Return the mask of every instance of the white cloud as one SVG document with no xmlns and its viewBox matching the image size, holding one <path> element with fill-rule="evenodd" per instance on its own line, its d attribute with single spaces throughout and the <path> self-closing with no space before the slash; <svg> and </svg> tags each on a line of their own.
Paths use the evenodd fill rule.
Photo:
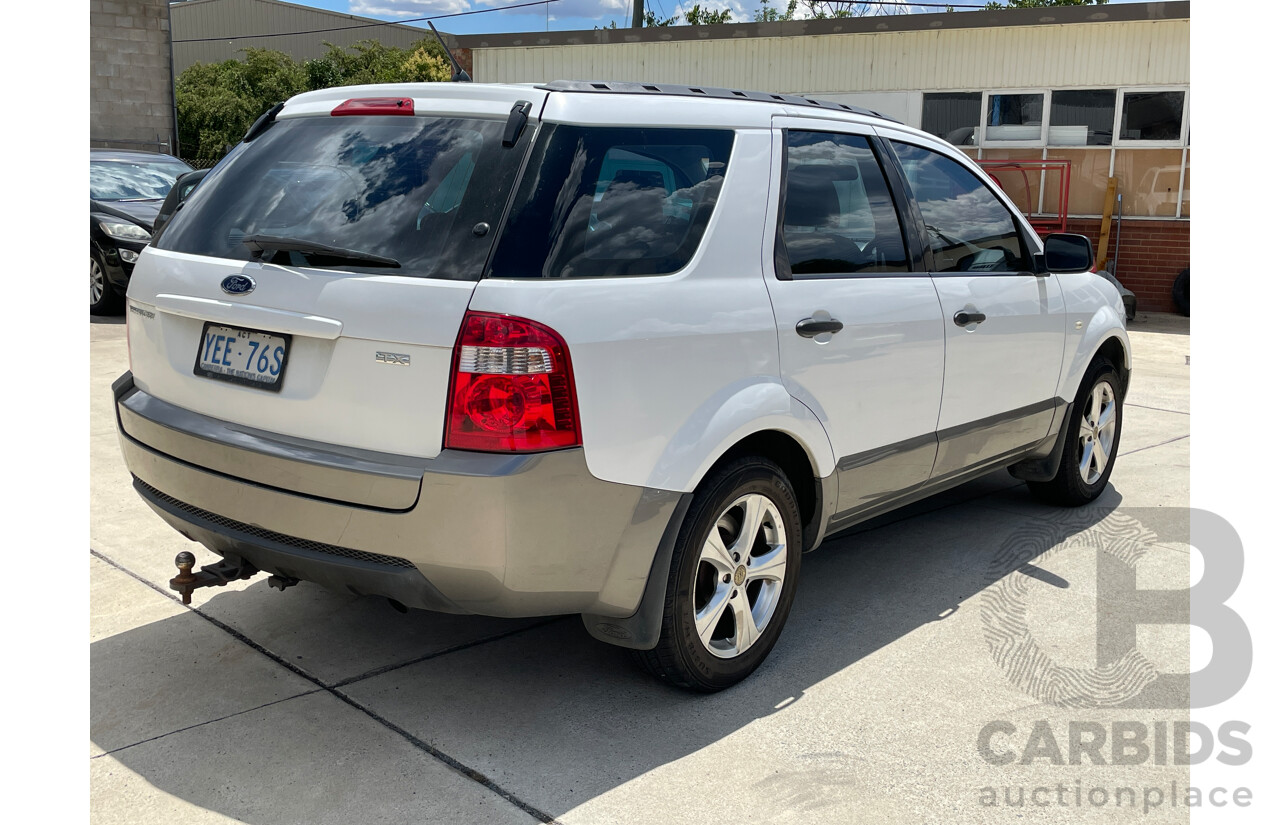
<svg viewBox="0 0 1280 825">
<path fill-rule="evenodd" d="M 615 18 L 623 11 L 631 9 L 630 0 L 560 0 L 551 4 L 551 18 L 581 18 L 596 19 Z M 500 7 L 519 2 L 526 2 L 530 0 L 477 0 L 477 5 L 483 7 Z M 530 14 L 533 10 L 526 8 L 512 11 L 513 14 Z"/>
<path fill-rule="evenodd" d="M 351 14 L 385 18 L 410 18 L 453 13 L 470 10 L 472 4 L 467 0 L 350 0 L 349 9 Z"/>
</svg>

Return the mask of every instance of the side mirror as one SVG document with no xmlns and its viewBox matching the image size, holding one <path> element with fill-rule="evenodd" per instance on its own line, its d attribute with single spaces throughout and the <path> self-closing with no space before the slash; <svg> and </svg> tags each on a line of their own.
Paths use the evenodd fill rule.
<svg viewBox="0 0 1280 825">
<path fill-rule="evenodd" d="M 1045 261 L 1048 271 L 1056 273 L 1069 274 L 1086 272 L 1093 268 L 1094 254 L 1091 242 L 1087 237 L 1079 234 L 1053 233 L 1044 238 Z"/>
</svg>

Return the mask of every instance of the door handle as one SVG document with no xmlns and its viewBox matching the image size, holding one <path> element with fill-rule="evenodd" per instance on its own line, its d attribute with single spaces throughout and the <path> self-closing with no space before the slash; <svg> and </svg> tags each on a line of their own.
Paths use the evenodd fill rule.
<svg viewBox="0 0 1280 825">
<path fill-rule="evenodd" d="M 970 324 L 979 324 L 985 321 L 987 317 L 984 313 L 975 311 L 971 312 L 962 310 L 955 313 L 953 317 L 954 323 L 958 326 L 964 327 Z"/>
<path fill-rule="evenodd" d="M 811 338 L 824 333 L 837 333 L 843 329 L 843 323 L 834 318 L 821 320 L 810 317 L 801 320 L 796 325 L 796 331 L 801 337 Z"/>
</svg>

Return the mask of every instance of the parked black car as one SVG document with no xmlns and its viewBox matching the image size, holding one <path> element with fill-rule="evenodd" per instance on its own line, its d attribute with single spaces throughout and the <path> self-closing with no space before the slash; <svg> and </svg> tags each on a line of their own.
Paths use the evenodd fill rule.
<svg viewBox="0 0 1280 825">
<path fill-rule="evenodd" d="M 112 314 L 121 311 L 129 277 L 140 252 L 151 241 L 153 224 L 161 203 L 179 176 L 192 170 L 187 164 L 172 156 L 150 152 L 91 149 L 90 166 L 91 214 L 90 312 L 97 315 Z"/>
</svg>

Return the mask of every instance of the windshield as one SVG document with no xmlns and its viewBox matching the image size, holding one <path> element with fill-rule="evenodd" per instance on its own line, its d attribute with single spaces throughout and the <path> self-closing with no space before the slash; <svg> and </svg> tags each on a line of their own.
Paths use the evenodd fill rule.
<svg viewBox="0 0 1280 825">
<path fill-rule="evenodd" d="M 162 249 L 248 261 L 254 250 L 243 241 L 258 235 L 289 240 L 272 259 L 274 263 L 309 266 L 305 247 L 320 245 L 391 259 L 401 264 L 395 274 L 478 280 L 499 222 L 529 135 L 513 148 L 502 147 L 503 121 L 429 117 L 348 116 L 283 119 L 206 177 L 155 244 Z M 359 262 L 351 259 L 342 269 L 363 270 Z"/>
<path fill-rule="evenodd" d="M 187 165 L 175 160 L 140 161 L 136 160 L 91 160 L 90 181 L 92 199 L 108 201 L 133 200 L 156 200 L 163 199 L 179 176 L 191 170 Z"/>
</svg>

